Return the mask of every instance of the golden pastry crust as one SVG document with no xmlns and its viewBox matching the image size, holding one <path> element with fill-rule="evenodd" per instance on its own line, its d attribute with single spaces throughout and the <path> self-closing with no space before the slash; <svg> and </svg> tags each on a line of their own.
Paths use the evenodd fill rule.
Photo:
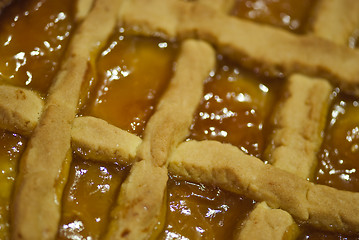
<svg viewBox="0 0 359 240">
<path fill-rule="evenodd" d="M 26 136 L 30 135 L 36 126 L 40 116 L 44 104 L 42 99 L 38 95 L 32 91 L 16 87 L 1 85 L 0 88 L 0 124 L 1 128 L 10 131 L 16 132 Z"/>
<path fill-rule="evenodd" d="M 320 0 L 317 4 L 317 14 L 315 14 L 315 20 L 313 18 L 312 31 L 316 36 L 324 38 L 341 45 L 348 45 L 351 36 L 357 28 L 359 24 L 359 19 L 358 15 L 359 9 L 359 2 L 355 0 Z"/>
<path fill-rule="evenodd" d="M 79 117 L 74 120 L 71 133 L 72 139 L 72 149 L 83 156 L 86 159 L 90 159 L 100 161 L 116 161 L 127 165 L 133 163 L 135 159 L 137 149 L 142 141 L 138 136 L 129 133 L 110 124 L 103 120 L 92 117 Z"/>
<path fill-rule="evenodd" d="M 157 106 L 156 112 L 151 118 L 146 126 L 143 142 L 139 149 L 138 158 L 150 160 L 156 165 L 161 166 L 167 165 L 168 156 L 172 149 L 175 147 L 188 136 L 190 127 L 194 113 L 203 95 L 203 84 L 205 79 L 209 77 L 210 71 L 214 69 L 215 59 L 215 55 L 214 51 L 207 43 L 194 40 L 186 40 L 182 45 L 181 52 L 175 67 L 176 71 L 169 85 L 168 89 L 164 94 Z"/>
<path fill-rule="evenodd" d="M 171 80 L 167 90 L 162 97 L 157 107 L 156 111 L 147 124 L 144 135 L 144 139 L 142 143 L 139 147 L 137 155 L 140 161 L 133 166 L 129 175 L 121 188 L 121 192 L 118 199 L 118 205 L 112 213 L 112 219 L 109 232 L 106 237 L 108 239 L 147 239 L 151 234 L 158 221 L 161 212 L 167 181 L 167 160 L 169 155 L 178 144 L 187 136 L 194 112 L 201 99 L 203 90 L 203 82 L 208 77 L 210 72 L 214 67 L 215 57 L 213 49 L 207 44 L 203 42 L 192 40 L 182 42 L 181 51 L 176 64 L 176 73 Z M 154 183 L 149 184 L 150 179 L 153 179 Z"/>
<path fill-rule="evenodd" d="M 322 143 L 322 134 L 325 124 L 332 88 L 326 80 L 310 78 L 299 74 L 296 74 L 289 77 L 285 93 L 285 97 L 277 107 L 277 111 L 274 115 L 274 132 L 272 135 L 272 141 L 267 148 L 266 152 L 269 163 L 276 167 L 287 171 L 304 179 L 310 178 L 313 174 L 317 161 L 316 155 Z M 263 209 L 262 211 L 252 211 L 244 226 L 246 235 L 240 235 L 245 236 L 249 235 L 248 239 L 255 237 L 250 235 L 260 231 L 248 231 L 254 226 L 262 226 L 261 229 L 266 229 L 265 233 L 257 235 L 257 237 L 272 235 L 272 239 L 276 237 L 282 239 L 287 232 L 289 227 L 289 222 L 285 223 L 281 223 L 276 217 L 277 212 Z M 296 236 L 295 232 L 285 237 L 292 239 Z M 296 223 L 292 222 L 291 227 L 296 226 Z M 267 218 L 273 218 L 269 221 L 266 221 Z M 275 222 L 276 229 L 272 227 Z M 289 214 L 286 212 L 281 215 Z"/>
<path fill-rule="evenodd" d="M 342 191 L 325 186 L 316 185 L 287 172 L 269 165 L 264 164 L 261 160 L 245 154 L 237 148 L 228 144 L 224 144 L 214 141 L 190 141 L 181 144 L 176 150 L 170 158 L 169 170 L 173 173 L 192 181 L 216 185 L 228 190 L 239 194 L 243 194 L 258 201 L 266 201 L 269 206 L 273 208 L 280 208 L 287 211 L 299 222 L 306 222 L 320 228 L 333 231 L 344 232 L 359 232 L 359 207 L 352 202 L 359 202 L 359 193 Z"/>
<path fill-rule="evenodd" d="M 273 209 L 269 207 L 265 202 L 263 202 L 256 205 L 255 209 L 251 212 L 249 218 L 244 222 L 244 227 L 240 229 L 239 235 L 235 237 L 235 239 L 242 240 L 250 239 L 255 240 L 267 239 L 280 240 L 286 239 L 284 240 L 294 239 L 298 236 L 299 230 L 295 222 L 290 214 L 280 209 Z"/>
<path fill-rule="evenodd" d="M 272 139 L 272 147 L 270 144 L 267 154 L 270 154 L 268 161 L 273 165 L 277 167 L 290 172 L 305 179 L 312 176 L 317 160 L 317 154 L 322 142 L 322 133 L 324 128 L 330 101 L 330 95 L 333 89 L 327 81 L 323 79 L 317 79 L 311 78 L 301 75 L 292 75 L 288 80 L 288 85 L 286 95 L 288 95 L 284 101 L 277 107 L 278 111 L 275 115 L 273 122 L 275 123 Z"/>
<path fill-rule="evenodd" d="M 98 47 L 98 42 L 104 42 L 115 26 L 117 9 L 118 1 L 109 0 L 103 5 L 97 2 L 93 10 L 79 28 L 70 45 L 68 56 L 49 91 L 49 95 L 43 113 L 37 126 L 20 161 L 20 169 L 16 184 L 14 204 L 14 210 L 12 222 L 14 222 L 12 235 L 14 239 L 52 239 L 56 237 L 60 215 L 61 199 L 63 186 L 61 177 L 66 176 L 67 155 L 70 149 L 71 125 L 75 116 L 82 80 L 86 72 L 89 57 Z"/>
<path fill-rule="evenodd" d="M 155 166 L 151 161 L 144 160 L 135 163 L 132 167 L 129 175 L 121 187 L 120 193 L 114 208 L 111 212 L 111 220 L 108 231 L 104 239 L 108 240 L 117 239 L 148 239 L 156 225 L 161 214 L 162 204 L 164 200 L 165 190 L 167 186 L 166 183 L 168 178 L 167 173 L 167 168 Z"/>
<path fill-rule="evenodd" d="M 126 1 L 120 13 L 120 21 L 129 26 L 136 26 L 137 30 L 143 34 L 154 32 L 161 32 L 170 38 L 186 38 L 195 37 L 212 43 L 224 54 L 249 67 L 255 67 L 259 70 L 274 74 L 283 73 L 287 75 L 296 72 L 326 77 L 336 83 L 344 90 L 351 93 L 358 94 L 359 73 L 356 67 L 359 61 L 359 52 L 333 43 L 324 39 L 310 35 L 295 35 L 284 30 L 265 25 L 260 25 L 244 20 L 230 16 L 198 2 L 185 2 L 173 0 L 166 1 L 154 0 L 145 3 L 141 0 Z M 145 6 L 151 3 L 154 7 L 150 9 Z"/>
</svg>

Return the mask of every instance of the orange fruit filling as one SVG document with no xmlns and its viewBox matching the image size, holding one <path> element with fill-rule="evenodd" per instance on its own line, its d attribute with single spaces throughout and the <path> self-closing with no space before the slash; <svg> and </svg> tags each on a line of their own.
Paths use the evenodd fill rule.
<svg viewBox="0 0 359 240">
<path fill-rule="evenodd" d="M 327 125 L 322 146 L 318 154 L 318 165 L 315 180 L 316 184 L 324 184 L 339 189 L 357 192 L 359 191 L 359 164 L 358 160 L 359 154 L 359 101 L 351 97 L 342 95 L 337 89 L 334 93 L 335 98 L 331 110 L 327 119 Z M 358 236 L 353 236 L 320 231 L 308 227 L 304 227 L 300 239 L 345 239 L 350 240 L 359 239 Z"/>
<path fill-rule="evenodd" d="M 260 157 L 264 151 L 266 136 L 266 122 L 272 110 L 279 87 L 277 79 L 265 79 L 268 81 L 260 81 L 254 74 L 239 68 L 229 61 L 219 56 L 216 73 L 209 78 L 205 84 L 204 89 L 204 95 L 196 114 L 191 129 L 190 139 L 201 140 L 214 140 L 235 145 L 248 154 Z"/>
<path fill-rule="evenodd" d="M 62 207 L 62 218 L 59 226 L 58 239 L 99 239 L 101 235 L 106 231 L 109 221 L 109 215 L 111 207 L 116 200 L 118 191 L 120 186 L 126 177 L 128 172 L 128 168 L 111 163 L 95 162 L 89 160 L 85 160 L 78 156 L 74 155 L 70 170 L 69 178 L 63 194 Z"/>
<path fill-rule="evenodd" d="M 0 82 L 28 88 L 38 91 L 45 95 L 60 65 L 61 58 L 66 48 L 69 38 L 71 32 L 74 27 L 74 19 L 73 15 L 74 7 L 74 1 L 70 0 L 57 1 L 45 0 L 31 0 L 25 1 L 17 0 L 1 12 L 0 19 L 0 56 Z"/>
<path fill-rule="evenodd" d="M 306 23 L 311 6 L 314 6 L 313 1 L 309 0 L 304 0 L 300 1 L 294 0 L 237 0 L 231 14 L 239 17 L 244 18 L 250 19 L 260 23 L 264 23 L 272 25 L 283 28 L 290 31 L 297 32 L 303 32 Z"/>
<path fill-rule="evenodd" d="M 152 114 L 161 94 L 165 90 L 173 72 L 173 64 L 176 54 L 176 47 L 169 43 L 157 38 L 151 38 L 127 36 L 122 34 L 124 30 L 121 28 L 119 33 L 114 34 L 100 55 L 97 61 L 97 73 L 98 79 L 89 100 L 81 114 L 89 115 L 101 118 L 118 127 L 141 136 L 145 126 L 146 122 Z"/>
<path fill-rule="evenodd" d="M 316 179 L 317 183 L 331 186 L 338 189 L 359 192 L 359 126 L 359 101 L 356 99 L 351 99 L 350 97 L 338 96 L 335 100 L 332 109 L 328 118 L 328 124 L 322 148 L 318 155 L 319 159 L 319 164 Z"/>
<path fill-rule="evenodd" d="M 10 208 L 12 192 L 14 184 L 17 171 L 18 161 L 24 148 L 26 143 L 26 139 L 20 135 L 0 130 L 0 239 L 10 239 L 9 231 L 10 223 Z"/>
<path fill-rule="evenodd" d="M 162 233 L 160 234 L 159 239 L 233 239 L 235 230 L 252 209 L 254 205 L 254 201 L 248 199 L 238 195 L 222 190 L 217 187 L 202 185 L 204 184 L 194 183 L 178 179 L 174 177 L 170 177 L 168 184 L 168 191 L 166 224 Z"/>
</svg>

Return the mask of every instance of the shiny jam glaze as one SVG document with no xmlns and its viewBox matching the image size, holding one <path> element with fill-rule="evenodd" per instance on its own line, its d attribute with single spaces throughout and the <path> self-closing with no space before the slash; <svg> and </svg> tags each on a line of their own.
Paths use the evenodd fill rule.
<svg viewBox="0 0 359 240">
<path fill-rule="evenodd" d="M 318 155 L 319 163 L 316 178 L 316 183 L 323 184 L 339 189 L 359 192 L 359 107 L 359 101 L 340 94 L 335 99 L 332 109 L 328 118 L 328 124 L 321 150 Z M 334 94 L 335 95 L 339 94 L 337 90 Z"/>
<path fill-rule="evenodd" d="M 15 0 L 12 4 L 3 10 L 0 17 L 0 81 L 14 85 L 33 89 L 45 94 L 51 84 L 55 74 L 59 67 L 60 61 L 68 42 L 70 34 L 74 26 L 73 13 L 72 9 L 75 1 L 71 0 L 54 1 L 52 0 Z"/>
<path fill-rule="evenodd" d="M 214 140 L 235 145 L 248 154 L 260 157 L 264 151 L 267 130 L 264 125 L 272 110 L 279 87 L 277 79 L 263 79 L 264 81 L 259 80 L 258 76 L 237 67 L 229 61 L 219 56 L 216 73 L 210 74 L 213 76 L 206 81 L 204 88 L 204 95 L 196 114 L 194 118 L 194 122 L 191 128 L 191 134 L 189 139 L 200 140 Z"/>
<path fill-rule="evenodd" d="M 91 79 L 98 82 L 88 84 L 94 86 L 89 102 L 85 106 L 81 113 L 84 115 L 91 115 L 103 119 L 116 126 L 133 133 L 141 135 L 147 121 L 153 112 L 156 104 L 167 85 L 173 73 L 173 64 L 176 54 L 176 47 L 169 43 L 157 38 L 150 38 L 129 36 L 123 35 L 123 28 L 111 38 L 107 46 L 105 47 L 97 61 L 97 74 L 98 80 Z"/>
<path fill-rule="evenodd" d="M 359 192 L 359 142 L 359 101 L 348 96 L 343 96 L 337 88 L 333 93 L 334 100 L 327 119 L 328 122 L 324 136 L 322 147 L 318 155 L 318 165 L 315 180 L 316 184 L 324 184 L 339 189 Z M 297 239 L 302 240 L 306 239 L 315 240 L 323 239 L 334 240 L 350 240 L 359 239 L 359 235 L 353 236 L 321 231 L 309 227 L 303 226 L 301 236 Z"/>
<path fill-rule="evenodd" d="M 62 202 L 62 218 L 59 226 L 58 239 L 99 239 L 101 235 L 106 231 L 109 220 L 109 215 L 112 205 L 115 201 L 120 186 L 128 174 L 128 168 L 111 163 L 95 162 L 83 159 L 74 155 L 67 184 L 64 191 Z"/>
<path fill-rule="evenodd" d="M 168 183 L 167 194 L 168 201 L 165 227 L 159 238 L 160 239 L 232 239 L 235 233 L 235 230 L 253 208 L 255 202 L 235 194 L 222 190 L 217 187 L 203 185 L 203 184 L 188 182 L 171 176 Z"/>
<path fill-rule="evenodd" d="M 10 222 L 9 224 L 10 218 L 9 211 L 12 192 L 15 180 L 17 169 L 18 161 L 27 141 L 26 139 L 17 134 L 7 132 L 3 130 L 0 130 L 0 239 L 6 240 L 10 239 L 9 232 Z"/>
<path fill-rule="evenodd" d="M 232 14 L 236 16 L 253 20 L 257 22 L 264 23 L 280 27 L 290 31 L 297 32 L 303 32 L 306 24 L 311 7 L 316 2 L 313 0 L 300 0 L 302 1 L 294 0 L 236 0 L 235 6 L 234 6 Z"/>
</svg>

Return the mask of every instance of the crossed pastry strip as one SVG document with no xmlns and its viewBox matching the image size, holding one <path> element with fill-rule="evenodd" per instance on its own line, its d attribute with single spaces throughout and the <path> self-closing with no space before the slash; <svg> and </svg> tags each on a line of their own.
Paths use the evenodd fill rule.
<svg viewBox="0 0 359 240">
<path fill-rule="evenodd" d="M 21 160 L 14 205 L 14 239 L 51 239 L 56 235 L 59 218 L 62 190 L 66 181 L 66 169 L 69 165 L 71 149 L 70 142 L 72 137 L 73 150 L 80 147 L 88 150 L 88 157 L 99 160 L 120 159 L 133 164 L 130 175 L 122 186 L 106 238 L 126 238 L 131 239 L 148 238 L 157 223 L 160 214 L 167 177 L 167 165 L 170 172 L 190 180 L 216 185 L 233 192 L 246 195 L 258 201 L 265 201 L 270 207 L 283 209 L 278 211 L 289 220 L 288 225 L 292 225 L 288 211 L 296 220 L 309 223 L 319 227 L 343 232 L 348 231 L 358 232 L 359 219 L 358 208 L 353 202 L 358 202 L 359 194 L 313 184 L 303 179 L 309 175 L 313 163 L 309 162 L 298 178 L 281 163 L 283 154 L 287 157 L 286 148 L 293 150 L 288 139 L 289 146 L 280 139 L 289 135 L 296 136 L 308 152 L 306 159 L 313 159 L 313 154 L 320 144 L 317 134 L 323 126 L 321 117 L 326 110 L 330 86 L 325 82 L 326 91 L 320 98 L 309 101 L 309 109 L 323 108 L 307 124 L 313 131 L 306 135 L 292 135 L 303 130 L 303 126 L 288 130 L 285 118 L 277 133 L 281 137 L 273 136 L 275 145 L 284 153 L 273 152 L 273 166 L 264 164 L 260 159 L 246 155 L 234 146 L 211 141 L 192 141 L 181 143 L 187 135 L 194 111 L 201 97 L 203 81 L 214 66 L 214 52 L 208 44 L 198 40 L 184 40 L 177 63 L 177 70 L 155 113 L 147 124 L 143 140 L 122 130 L 109 125 L 102 120 L 89 117 L 74 118 L 83 77 L 90 66 L 88 58 L 95 55 L 116 25 L 118 10 L 121 24 L 140 26 L 137 30 L 144 34 L 161 31 L 170 37 L 183 39 L 195 37 L 208 41 L 233 58 L 245 64 L 261 63 L 264 69 L 275 72 L 279 69 L 287 74 L 297 72 L 326 76 L 351 93 L 358 80 L 355 66 L 359 59 L 358 52 L 312 36 L 296 36 L 268 27 L 258 26 L 226 15 L 201 2 L 161 1 L 153 0 L 152 4 L 159 7 L 149 11 L 141 0 L 127 1 L 104 0 L 95 2 L 94 6 L 79 28 L 69 48 L 68 56 L 56 78 L 45 104 L 32 92 L 12 87 L 0 86 L 1 107 L 8 113 L 3 115 L 2 126 L 6 129 L 28 135 L 32 132 L 28 146 Z M 295 75 L 290 78 L 299 78 L 309 84 L 303 99 L 308 99 L 316 84 L 324 84 L 322 80 L 309 80 L 304 76 Z M 19 100 L 35 107 L 22 112 L 16 107 Z M 269 41 L 263 43 L 260 37 L 253 38 L 258 31 Z M 285 51 L 290 46 L 294 49 L 302 49 L 304 43 L 307 48 L 289 53 Z M 316 52 L 325 57 L 313 57 L 311 52 Z M 143 199 L 143 192 L 149 193 L 150 199 Z M 169 13 L 164 22 L 163 9 Z M 328 208 L 322 205 L 333 206 Z"/>
</svg>

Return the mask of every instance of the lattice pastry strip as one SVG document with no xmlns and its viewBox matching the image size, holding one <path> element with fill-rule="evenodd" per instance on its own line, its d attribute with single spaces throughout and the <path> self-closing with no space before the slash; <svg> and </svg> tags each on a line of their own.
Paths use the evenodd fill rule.
<svg viewBox="0 0 359 240">
<path fill-rule="evenodd" d="M 332 89 L 327 80 L 310 78 L 300 75 L 292 75 L 288 80 L 285 100 L 283 100 L 277 108 L 274 118 L 275 125 L 271 143 L 267 148 L 266 155 L 269 163 L 278 168 L 287 171 L 304 179 L 312 179 L 313 172 L 315 168 L 317 160 L 316 153 L 318 152 L 322 142 L 322 134 L 325 124 L 324 124 L 327 114 L 329 99 Z M 250 215 L 244 226 L 240 234 L 240 239 L 251 239 L 253 232 L 261 231 L 260 236 L 275 236 L 279 239 L 294 239 L 299 232 L 295 228 L 295 223 L 288 213 L 281 210 L 272 210 L 264 203 L 260 203 Z M 265 232 L 260 229 L 265 229 Z"/>
<path fill-rule="evenodd" d="M 62 194 L 70 161 L 70 153 L 71 125 L 76 113 L 77 106 L 82 80 L 88 67 L 88 57 L 98 49 L 98 43 L 106 41 L 106 36 L 111 32 L 115 24 L 118 1 L 108 1 L 97 4 L 78 30 L 79 34 L 75 35 L 69 50 L 68 56 L 50 89 L 40 120 L 32 135 L 27 148 L 21 159 L 18 179 L 15 191 L 13 222 L 18 223 L 13 226 L 13 237 L 20 239 L 51 239 L 56 236 L 60 214 L 60 207 Z M 48 216 L 52 216 L 49 220 Z"/>
</svg>

